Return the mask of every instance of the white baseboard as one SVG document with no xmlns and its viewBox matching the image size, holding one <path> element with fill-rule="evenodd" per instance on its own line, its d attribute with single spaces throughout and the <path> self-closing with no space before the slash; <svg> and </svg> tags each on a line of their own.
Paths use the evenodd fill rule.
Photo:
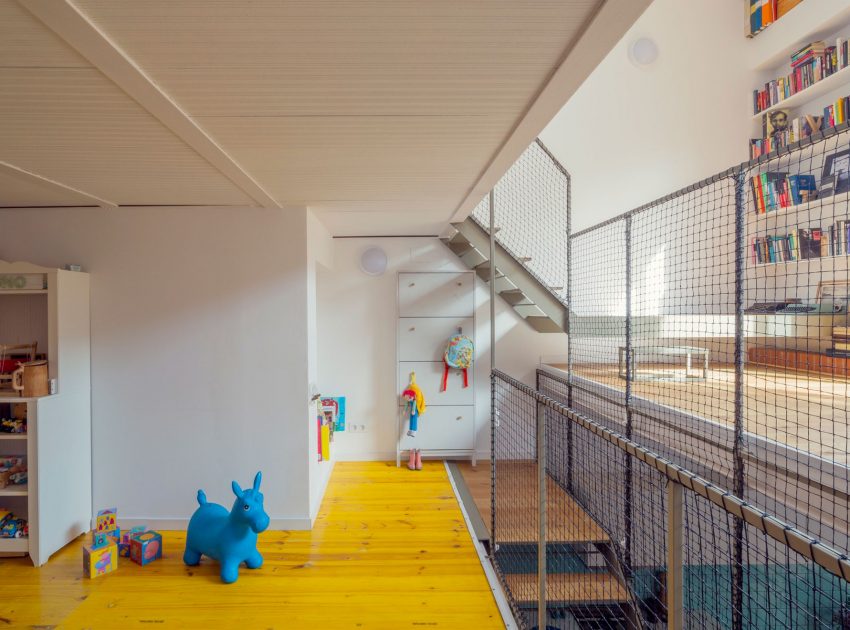
<svg viewBox="0 0 850 630">
<path fill-rule="evenodd" d="M 129 518 L 119 517 L 119 527 L 128 529 L 133 527 L 142 525 L 155 530 L 170 530 L 185 531 L 188 525 L 189 519 L 183 518 Z M 272 518 L 270 522 L 269 530 L 277 531 L 300 530 L 310 530 L 313 526 L 310 518 Z"/>
<path fill-rule="evenodd" d="M 336 461 L 332 460 L 327 464 L 330 464 L 330 469 L 324 477 L 322 481 L 317 504 L 311 508 L 310 521 L 310 530 L 315 523 L 329 482 L 332 475 L 334 465 Z"/>
<path fill-rule="evenodd" d="M 336 457 L 336 461 L 341 462 L 353 462 L 376 461 L 383 462 L 390 461 L 394 462 L 396 458 L 395 451 L 388 451 L 384 452 L 380 451 L 353 453 Z"/>
</svg>

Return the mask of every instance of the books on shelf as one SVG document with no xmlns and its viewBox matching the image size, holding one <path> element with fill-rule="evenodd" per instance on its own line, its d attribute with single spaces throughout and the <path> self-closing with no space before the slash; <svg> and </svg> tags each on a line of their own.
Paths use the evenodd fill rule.
<svg viewBox="0 0 850 630">
<path fill-rule="evenodd" d="M 838 37 L 835 46 L 825 46 L 824 42 L 814 42 L 793 54 L 791 60 L 791 73 L 767 82 L 762 89 L 753 90 L 754 115 L 777 105 L 792 96 L 810 87 L 816 83 L 848 67 L 848 59 L 847 40 Z"/>
<path fill-rule="evenodd" d="M 768 171 L 753 176 L 750 181 L 754 204 L 754 210 L 756 214 L 766 214 L 782 208 L 787 208 L 805 203 L 815 198 L 817 193 L 815 175 L 789 175 L 783 172 L 772 172 Z"/>
<path fill-rule="evenodd" d="M 820 227 L 806 228 L 795 228 L 786 235 L 771 235 L 751 238 L 751 259 L 754 264 L 763 264 L 780 263 L 850 254 L 850 221 L 842 220 L 835 223 L 824 231 Z"/>
<path fill-rule="evenodd" d="M 752 36 L 760 32 L 775 21 L 778 17 L 779 4 L 778 0 L 749 0 L 749 35 Z"/>
<path fill-rule="evenodd" d="M 822 116 L 809 114 L 790 119 L 787 110 L 775 110 L 765 113 L 763 119 L 763 138 L 750 140 L 750 157 L 754 159 L 804 139 L 816 133 L 844 123 L 850 120 L 850 96 L 845 96 L 824 108 Z"/>
</svg>

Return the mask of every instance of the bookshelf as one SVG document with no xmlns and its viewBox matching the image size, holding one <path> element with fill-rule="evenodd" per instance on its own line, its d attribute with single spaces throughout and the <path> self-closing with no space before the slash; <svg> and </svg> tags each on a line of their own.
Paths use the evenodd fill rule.
<svg viewBox="0 0 850 630">
<path fill-rule="evenodd" d="M 794 51 L 799 49 L 811 41 L 828 37 L 850 22 L 850 5 L 836 0 L 805 0 L 756 36 L 748 40 L 748 66 L 756 71 L 767 71 L 783 65 Z"/>
<path fill-rule="evenodd" d="M 850 205 L 850 191 L 828 197 L 815 199 L 807 202 L 773 210 L 764 214 L 756 214 L 751 207 L 747 217 L 747 222 L 756 224 L 762 221 L 766 223 L 777 218 L 819 209 L 826 205 L 835 205 L 843 203 Z"/>
<path fill-rule="evenodd" d="M 762 117 L 766 114 L 781 109 L 796 109 L 829 93 L 839 88 L 844 85 L 850 85 L 850 65 L 815 83 L 809 87 L 794 94 L 774 105 L 753 116 L 754 120 L 761 124 Z M 816 111 L 811 113 L 820 113 Z"/>
</svg>

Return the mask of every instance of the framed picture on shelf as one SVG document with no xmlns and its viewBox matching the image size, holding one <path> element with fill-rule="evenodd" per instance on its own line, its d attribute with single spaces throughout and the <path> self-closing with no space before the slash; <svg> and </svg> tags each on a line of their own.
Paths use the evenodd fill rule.
<svg viewBox="0 0 850 630">
<path fill-rule="evenodd" d="M 820 198 L 832 194 L 838 194 L 850 191 L 850 149 L 846 149 L 826 156 L 823 169 L 822 178 L 822 185 L 827 182 L 828 178 L 833 178 L 832 193 L 824 194 L 825 190 L 819 194 Z"/>
</svg>

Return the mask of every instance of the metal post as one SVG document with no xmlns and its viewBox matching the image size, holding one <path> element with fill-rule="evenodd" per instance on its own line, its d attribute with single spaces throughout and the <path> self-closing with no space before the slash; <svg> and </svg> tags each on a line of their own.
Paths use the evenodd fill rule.
<svg viewBox="0 0 850 630">
<path fill-rule="evenodd" d="M 496 292 L 495 287 L 495 224 L 494 191 L 490 190 L 489 197 L 490 281 L 489 309 L 490 313 L 490 352 L 491 384 L 491 434 L 490 438 L 491 486 L 491 518 L 490 541 L 490 552 L 494 562 L 497 549 L 496 526 L 496 497 L 497 493 L 496 480 L 496 455 L 495 451 L 497 422 L 496 411 L 496 388 L 495 369 L 496 365 L 495 358 L 496 354 L 495 309 Z"/>
<path fill-rule="evenodd" d="M 572 264 L 571 227 L 571 176 L 565 172 L 566 181 L 567 221 L 567 233 L 566 237 L 567 259 L 566 290 L 567 314 L 567 405 L 571 410 L 573 407 L 572 364 L 572 347 L 573 343 L 572 330 L 572 304 L 571 281 Z M 567 492 L 573 493 L 573 470 L 574 466 L 573 423 L 569 418 L 567 424 Z"/>
<path fill-rule="evenodd" d="M 547 502 L 546 491 L 546 461 L 545 404 L 537 402 L 537 454 L 538 486 L 538 523 L 539 527 L 538 538 L 538 630 L 546 629 L 547 598 L 546 593 L 547 564 L 546 549 L 546 523 L 547 511 L 546 506 Z"/>
<path fill-rule="evenodd" d="M 627 215 L 625 219 L 625 296 L 626 308 L 625 331 L 625 357 L 626 369 L 625 402 L 626 424 L 625 431 L 627 439 L 632 439 L 633 431 L 631 405 L 633 373 L 632 322 L 632 263 L 631 258 L 632 242 L 632 215 Z M 632 576 L 632 523 L 633 491 L 633 464 L 631 455 L 625 452 L 625 472 L 624 489 L 625 493 L 624 516 L 625 541 L 624 558 L 624 571 L 626 579 L 630 580 Z"/>
<path fill-rule="evenodd" d="M 735 374 L 734 415 L 733 473 L 733 493 L 744 500 L 744 461 L 743 457 L 744 443 L 744 270 L 745 237 L 744 232 L 745 210 L 744 206 L 745 174 L 742 169 L 735 174 L 735 330 L 734 352 Z M 743 588 L 744 584 L 743 565 L 743 542 L 744 524 L 741 518 L 735 517 L 733 522 L 732 611 L 732 630 L 743 630 Z"/>
<path fill-rule="evenodd" d="M 681 485 L 672 481 L 667 481 L 667 571 L 666 575 L 667 615 L 668 630 L 682 630 L 684 613 L 683 598 L 683 546 L 684 542 L 683 527 L 683 516 L 684 504 L 683 489 Z"/>
</svg>

